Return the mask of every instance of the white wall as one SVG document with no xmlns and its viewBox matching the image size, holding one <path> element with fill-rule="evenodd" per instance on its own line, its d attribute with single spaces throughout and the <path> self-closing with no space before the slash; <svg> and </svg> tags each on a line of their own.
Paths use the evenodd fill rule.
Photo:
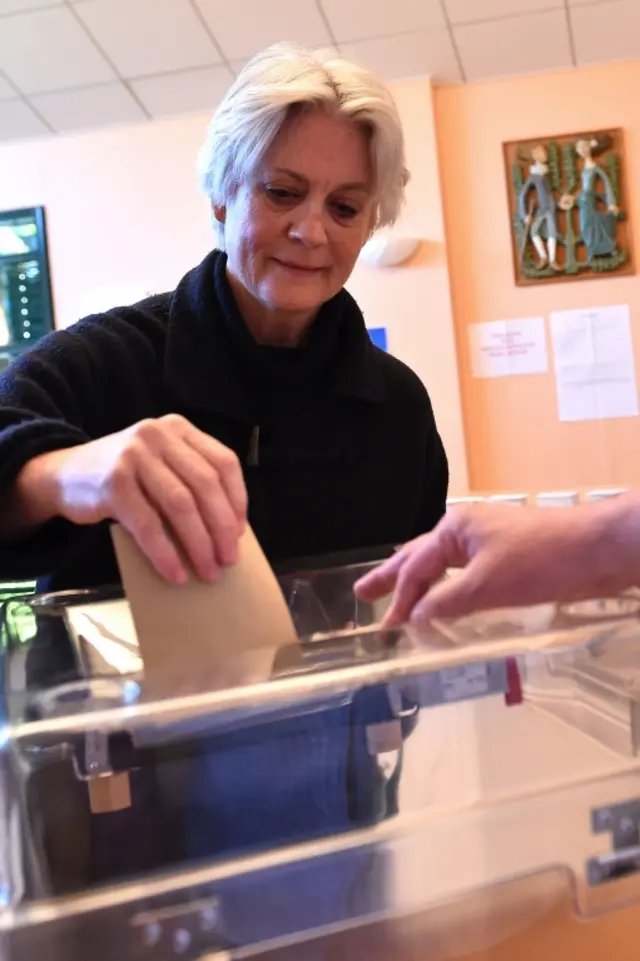
<svg viewBox="0 0 640 961">
<path fill-rule="evenodd" d="M 66 326 L 91 310 L 142 297 L 147 290 L 168 290 L 204 256 L 212 243 L 207 206 L 196 185 L 195 160 L 208 117 L 200 116 L 0 147 L 0 209 L 43 204 L 46 208 L 57 326 Z"/>
</svg>

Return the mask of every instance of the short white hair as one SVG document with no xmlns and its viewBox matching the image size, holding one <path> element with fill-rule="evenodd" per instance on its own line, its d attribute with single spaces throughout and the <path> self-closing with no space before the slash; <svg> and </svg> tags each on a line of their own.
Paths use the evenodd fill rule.
<svg viewBox="0 0 640 961">
<path fill-rule="evenodd" d="M 400 213 L 409 176 L 406 166 L 404 139 L 401 121 L 390 91 L 373 73 L 330 52 L 312 51 L 294 44 L 282 43 L 270 47 L 253 58 L 242 70 L 214 114 L 198 159 L 198 175 L 200 186 L 214 206 L 226 206 L 234 185 L 242 182 L 256 170 L 292 110 L 299 107 L 318 107 L 348 118 L 366 130 L 369 137 L 374 181 L 375 217 L 373 229 L 394 224 Z M 219 246 L 224 250 L 224 228 L 214 220 Z"/>
</svg>

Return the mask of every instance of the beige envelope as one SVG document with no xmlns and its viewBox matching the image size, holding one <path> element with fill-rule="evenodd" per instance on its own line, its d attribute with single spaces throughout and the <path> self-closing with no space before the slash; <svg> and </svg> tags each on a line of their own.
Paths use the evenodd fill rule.
<svg viewBox="0 0 640 961">
<path fill-rule="evenodd" d="M 194 577 L 184 586 L 170 585 L 159 576 L 128 533 L 118 525 L 113 525 L 112 535 L 124 587 L 130 605 L 144 667 L 146 696 L 161 697 L 256 683 L 270 677 L 277 649 L 297 642 L 295 627 L 277 580 L 251 529 L 247 529 L 240 541 L 237 564 L 225 569 L 215 584 L 204 583 Z"/>
</svg>

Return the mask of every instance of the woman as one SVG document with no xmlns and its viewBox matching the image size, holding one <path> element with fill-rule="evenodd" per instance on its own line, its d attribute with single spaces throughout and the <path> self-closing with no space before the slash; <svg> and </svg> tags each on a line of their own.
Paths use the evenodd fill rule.
<svg viewBox="0 0 640 961">
<path fill-rule="evenodd" d="M 389 92 L 374 76 L 356 66 L 285 45 L 266 50 L 245 67 L 214 115 L 200 160 L 201 180 L 213 212 L 219 246 L 170 293 L 93 316 L 42 341 L 0 379 L 0 479 L 7 493 L 2 501 L 0 576 L 48 576 L 48 587 L 77 587 L 113 581 L 117 574 L 105 521 L 119 520 L 164 577 L 180 583 L 188 575 L 165 531 L 168 522 L 199 578 L 215 579 L 223 566 L 235 562 L 237 540 L 247 517 L 270 560 L 398 543 L 432 528 L 445 510 L 447 463 L 426 390 L 409 368 L 371 346 L 360 309 L 343 288 L 370 233 L 398 218 L 407 179 L 401 122 Z"/>
<path fill-rule="evenodd" d="M 234 563 L 238 538 L 247 517 L 271 562 L 290 562 L 297 557 L 395 545 L 432 528 L 445 511 L 447 463 L 424 386 L 408 368 L 371 345 L 360 310 L 343 288 L 371 231 L 397 220 L 407 179 L 401 124 L 390 94 L 374 76 L 354 65 L 281 45 L 258 56 L 245 68 L 214 115 L 201 158 L 201 180 L 212 208 L 219 246 L 170 293 L 92 317 L 41 342 L 0 380 L 0 476 L 7 492 L 2 504 L 2 571 L 15 577 L 47 574 L 50 587 L 76 587 L 113 581 L 117 576 L 107 526 L 113 518 L 126 527 L 163 577 L 179 583 L 187 573 L 164 529 L 169 525 L 199 578 L 215 579 L 223 566 Z M 352 703 L 270 726 L 268 740 L 263 731 L 232 734 L 211 743 L 187 778 L 195 807 L 188 816 L 187 849 L 198 854 L 218 853 L 347 828 L 392 814 L 396 801 L 367 746 L 367 726 L 393 720 L 386 690 L 371 689 Z M 173 830 L 146 805 L 141 814 L 135 806 L 119 824 L 131 845 L 110 844 L 109 817 L 91 821 L 91 832 L 103 831 L 103 841 L 92 846 L 92 877 L 116 876 L 166 861 Z M 347 877 L 323 887 L 330 901 L 348 886 Z M 401 732 L 406 735 L 413 721 L 405 717 Z"/>
<path fill-rule="evenodd" d="M 583 161 L 581 180 L 582 189 L 578 196 L 580 231 L 587 250 L 587 263 L 591 263 L 595 256 L 613 256 L 617 251 L 616 229 L 619 210 L 616 204 L 613 190 L 609 176 L 602 166 L 598 164 L 594 158 L 608 148 L 611 142 L 609 137 L 590 140 L 580 140 L 576 145 L 576 152 Z M 597 192 L 597 184 L 599 178 L 605 189 L 604 199 Z M 599 204 L 603 200 L 606 204 L 606 210 L 601 210 Z"/>
</svg>

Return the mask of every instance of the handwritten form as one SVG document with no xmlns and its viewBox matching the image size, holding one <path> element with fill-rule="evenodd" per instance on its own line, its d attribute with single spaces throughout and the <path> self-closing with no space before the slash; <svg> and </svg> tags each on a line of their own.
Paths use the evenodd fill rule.
<svg viewBox="0 0 640 961">
<path fill-rule="evenodd" d="M 560 421 L 582 421 L 637 416 L 639 412 L 634 353 L 628 304 L 611 307 L 554 312 L 550 316 L 551 338 L 554 361 L 559 415 Z"/>
</svg>

